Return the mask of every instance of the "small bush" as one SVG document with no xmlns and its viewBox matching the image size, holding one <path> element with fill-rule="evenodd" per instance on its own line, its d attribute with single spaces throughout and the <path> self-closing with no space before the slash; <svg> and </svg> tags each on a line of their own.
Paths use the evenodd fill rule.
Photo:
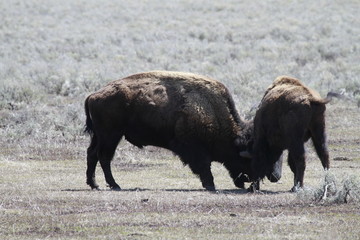
<svg viewBox="0 0 360 240">
<path fill-rule="evenodd" d="M 314 188 L 305 188 L 299 192 L 297 196 L 300 201 L 306 203 L 311 203 L 334 204 L 338 204 L 352 202 L 360 202 L 360 183 L 359 179 L 355 176 L 347 176 L 340 182 L 334 175 L 327 171 L 318 187 Z"/>
</svg>

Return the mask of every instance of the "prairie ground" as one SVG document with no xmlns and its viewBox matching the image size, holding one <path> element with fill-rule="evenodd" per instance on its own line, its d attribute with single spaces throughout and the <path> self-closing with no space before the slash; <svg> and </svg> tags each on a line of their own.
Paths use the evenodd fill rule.
<svg viewBox="0 0 360 240">
<path fill-rule="evenodd" d="M 354 0 L 336 1 L 292 1 L 278 0 L 262 2 L 258 1 L 113 1 L 78 0 L 74 1 L 20 1 L 0 1 L 0 238 L 5 239 L 268 239 L 359 239 L 360 233 L 360 107 L 360 33 L 359 2 Z M 102 190 L 93 192 L 85 183 L 86 150 L 90 139 L 82 133 L 84 122 L 83 102 L 86 96 L 108 82 L 134 73 L 156 69 L 192 72 L 212 77 L 224 83 L 232 94 L 241 117 L 248 118 L 254 115 L 252 108 L 258 104 L 265 90 L 278 75 L 290 75 L 296 77 L 325 96 L 330 91 L 341 94 L 342 99 L 335 99 L 327 105 L 327 128 L 331 167 L 328 173 L 324 172 L 311 144 L 307 144 L 307 166 L 304 190 L 296 194 L 288 192 L 292 185 L 292 174 L 287 165 L 283 165 L 283 177 L 278 184 L 263 181 L 261 193 L 252 194 L 236 189 L 223 166 L 215 163 L 212 167 L 218 192 L 214 193 L 203 191 L 199 180 L 172 153 L 151 147 L 140 150 L 122 141 L 112 164 L 115 178 L 124 191 L 114 192 L 107 189 L 101 169 L 97 169 L 97 178 Z M 326 186 L 328 194 L 323 194 Z"/>
</svg>

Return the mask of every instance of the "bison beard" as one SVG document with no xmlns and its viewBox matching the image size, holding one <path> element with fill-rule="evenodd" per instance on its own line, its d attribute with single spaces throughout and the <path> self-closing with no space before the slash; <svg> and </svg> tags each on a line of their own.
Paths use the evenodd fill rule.
<svg viewBox="0 0 360 240">
<path fill-rule="evenodd" d="M 179 156 L 183 163 L 189 165 L 193 173 L 199 176 L 204 188 L 208 190 L 216 190 L 210 168 L 213 160 L 224 164 L 237 187 L 244 188 L 244 183 L 250 180 L 251 165 L 250 160 L 240 157 L 239 153 L 245 149 L 252 130 L 239 116 L 235 108 L 233 100 L 224 85 L 217 81 L 205 77 L 187 73 L 165 72 L 149 72 L 134 75 L 110 83 L 106 86 L 88 97 L 85 102 L 86 122 L 86 130 L 91 136 L 91 142 L 87 152 L 87 184 L 94 189 L 98 188 L 95 179 L 95 168 L 99 160 L 104 173 L 107 184 L 114 190 L 120 190 L 120 186 L 115 181 L 112 174 L 110 163 L 113 157 L 117 146 L 123 136 L 131 143 L 141 148 L 147 145 L 151 145 L 169 149 Z"/>
<path fill-rule="evenodd" d="M 325 124 L 325 104 L 329 102 L 329 99 L 322 99 L 319 94 L 303 85 L 299 80 L 284 76 L 277 78 L 271 86 L 267 90 L 260 104 L 254 120 L 254 139 L 252 151 L 253 153 L 253 170 L 255 179 L 261 179 L 271 172 L 275 164 L 280 161 L 283 150 L 288 149 L 288 163 L 294 175 L 294 185 L 291 191 L 296 191 L 303 186 L 303 182 L 305 167 L 305 155 L 304 142 L 311 138 L 318 156 L 324 169 L 329 169 L 329 156 L 326 143 Z M 252 191 L 259 190 L 259 181 L 252 183 Z"/>
</svg>

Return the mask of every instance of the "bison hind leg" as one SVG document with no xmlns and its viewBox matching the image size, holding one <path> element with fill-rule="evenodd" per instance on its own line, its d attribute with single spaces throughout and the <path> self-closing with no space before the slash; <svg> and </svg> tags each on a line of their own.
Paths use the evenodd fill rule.
<svg viewBox="0 0 360 240">
<path fill-rule="evenodd" d="M 298 147 L 293 147 L 288 149 L 288 163 L 292 172 L 294 173 L 294 185 L 292 189 L 291 188 L 291 192 L 296 192 L 301 188 L 303 187 L 303 183 L 305 170 L 306 166 L 305 157 L 305 150 L 303 145 L 302 143 L 297 146 Z"/>
<path fill-rule="evenodd" d="M 330 166 L 328 149 L 327 148 L 326 138 L 325 129 L 325 124 L 320 122 L 320 124 L 314 124 L 314 125 L 311 130 L 311 136 L 313 144 L 317 154 L 319 157 L 321 161 L 322 165 L 325 170 L 328 170 Z"/>
<path fill-rule="evenodd" d="M 99 187 L 100 186 L 96 183 L 95 176 L 95 171 L 98 160 L 97 153 L 97 139 L 96 135 L 94 135 L 91 137 L 91 141 L 90 145 L 87 150 L 87 169 L 86 173 L 87 179 L 86 183 L 92 188 L 90 189 L 98 189 Z"/>
<path fill-rule="evenodd" d="M 101 167 L 105 176 L 105 179 L 110 189 L 115 190 L 121 190 L 120 186 L 116 183 L 112 174 L 111 167 L 111 160 L 112 160 L 116 150 L 116 148 L 122 137 L 122 134 L 121 134 L 114 132 L 110 134 L 104 134 L 98 137 L 96 149 L 97 158 L 100 162 Z"/>
<path fill-rule="evenodd" d="M 98 154 L 100 161 L 101 166 L 105 176 L 106 181 L 109 187 L 113 190 L 121 190 L 120 186 L 116 183 L 111 170 L 111 161 L 114 155 L 116 148 L 117 145 L 111 144 L 110 145 L 106 144 L 107 145 L 101 145 L 99 148 L 99 152 Z"/>
</svg>

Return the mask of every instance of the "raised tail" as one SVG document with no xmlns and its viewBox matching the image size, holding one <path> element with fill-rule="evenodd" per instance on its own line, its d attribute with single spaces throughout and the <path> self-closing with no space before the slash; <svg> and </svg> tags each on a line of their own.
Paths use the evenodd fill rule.
<svg viewBox="0 0 360 240">
<path fill-rule="evenodd" d="M 332 97 L 328 95 L 326 98 L 321 99 L 317 99 L 316 102 L 317 103 L 322 104 L 326 104 L 332 101 Z"/>
<path fill-rule="evenodd" d="M 84 132 L 90 135 L 93 135 L 93 125 L 90 115 L 88 104 L 88 99 L 90 98 L 86 98 L 85 103 L 85 110 L 86 118 L 86 122 L 84 130 Z"/>
<path fill-rule="evenodd" d="M 315 98 L 311 99 L 311 103 L 316 104 L 326 104 L 332 101 L 332 100 L 334 96 L 335 95 L 333 95 L 330 93 L 328 93 L 326 98 Z"/>
</svg>

